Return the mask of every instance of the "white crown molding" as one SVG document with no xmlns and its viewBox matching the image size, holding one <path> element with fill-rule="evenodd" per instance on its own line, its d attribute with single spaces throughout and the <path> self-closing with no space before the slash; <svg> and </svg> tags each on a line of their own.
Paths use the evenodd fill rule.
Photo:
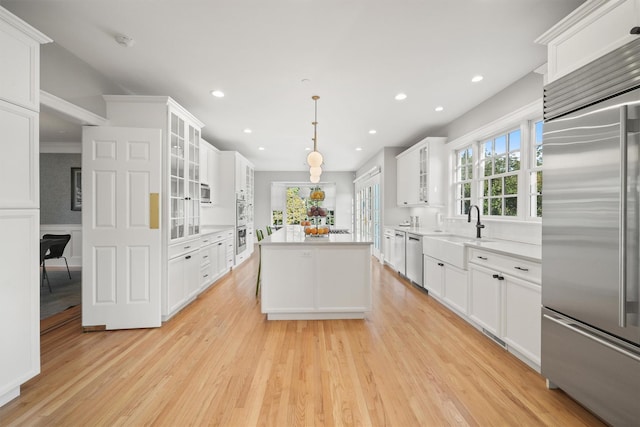
<svg viewBox="0 0 640 427">
<path fill-rule="evenodd" d="M 40 93 L 40 104 L 52 109 L 68 118 L 71 122 L 83 125 L 104 126 L 109 124 L 108 120 L 94 113 L 69 102 L 45 91 L 41 90 Z"/>
<path fill-rule="evenodd" d="M 81 142 L 40 142 L 40 146 L 39 153 L 64 154 L 77 154 L 82 152 L 82 146 Z"/>
<path fill-rule="evenodd" d="M 627 0 L 588 0 L 536 39 L 535 42 L 539 44 L 547 45 L 553 40 L 591 15 L 603 5 L 607 4 L 607 10 Z"/>
<path fill-rule="evenodd" d="M 33 39 L 41 44 L 51 43 L 53 40 L 27 23 L 10 12 L 6 9 L 0 6 L 0 19 L 22 32 L 26 34 Z"/>
</svg>

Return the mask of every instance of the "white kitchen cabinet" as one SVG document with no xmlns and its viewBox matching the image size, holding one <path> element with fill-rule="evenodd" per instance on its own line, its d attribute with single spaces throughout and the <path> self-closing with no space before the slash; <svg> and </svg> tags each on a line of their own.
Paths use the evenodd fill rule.
<svg viewBox="0 0 640 427">
<path fill-rule="evenodd" d="M 180 253 L 169 259 L 168 266 L 168 287 L 166 305 L 163 310 L 163 313 L 167 313 L 165 318 L 169 318 L 193 300 L 197 295 L 200 288 L 200 272 L 201 264 L 199 254 L 199 243 L 196 239 L 189 250 Z M 181 244 L 177 246 L 182 246 L 185 244 Z"/>
<path fill-rule="evenodd" d="M 541 343 L 541 287 L 537 284 L 506 276 L 504 294 L 505 307 L 503 333 L 503 338 L 509 347 L 516 350 L 529 359 L 536 365 L 540 365 Z"/>
<path fill-rule="evenodd" d="M 423 283 L 430 295 L 435 297 L 461 315 L 466 316 L 468 312 L 468 276 L 467 271 L 432 257 L 424 255 L 424 276 Z"/>
<path fill-rule="evenodd" d="M 384 228 L 383 252 L 384 258 L 384 262 L 394 268 L 393 262 L 394 258 L 395 236 L 393 228 Z"/>
<path fill-rule="evenodd" d="M 413 206 L 418 204 L 419 186 L 419 150 L 415 149 L 407 152 L 404 152 L 397 156 L 397 202 L 398 206 Z"/>
<path fill-rule="evenodd" d="M 0 234 L 6 244 L 0 248 L 0 343 L 0 407 L 20 395 L 20 386 L 40 372 L 40 324 L 39 313 L 40 291 L 39 256 L 39 137 L 38 133 L 40 80 L 40 45 L 53 41 L 0 6 L 0 125 L 3 153 L 0 157 Z"/>
<path fill-rule="evenodd" d="M 39 113 L 10 103 L 0 101 L 0 128 L 2 132 L 2 139 L 7 142 L 2 145 L 3 151 L 0 161 L 0 209 L 7 208 L 39 208 L 39 155 L 38 124 Z"/>
<path fill-rule="evenodd" d="M 197 246 L 199 249 L 200 218 L 200 134 L 202 123 L 174 100 L 166 96 L 149 96 L 105 95 L 108 118 L 112 126 L 161 129 L 163 137 L 162 155 L 160 160 L 162 168 L 162 190 L 159 196 L 161 206 L 160 223 L 163 244 L 169 248 L 163 256 L 161 268 L 162 320 L 166 321 L 176 313 L 175 307 L 183 307 L 186 300 L 200 288 L 200 266 L 198 260 L 183 261 L 181 265 L 174 258 L 188 250 L 180 248 Z M 188 272 L 183 275 L 188 284 L 174 286 L 176 275 L 176 268 L 185 269 L 184 265 L 189 265 Z"/>
<path fill-rule="evenodd" d="M 428 137 L 401 153 L 397 157 L 397 206 L 443 206 L 445 201 L 446 161 L 444 150 L 444 144 L 447 138 L 433 137 Z"/>
<path fill-rule="evenodd" d="M 481 267 L 470 266 L 469 270 L 471 279 L 470 294 L 470 306 L 469 317 L 475 322 L 497 337 L 502 337 L 502 282 L 504 279 L 498 272 Z"/>
<path fill-rule="evenodd" d="M 201 247 L 200 251 L 201 259 L 201 291 L 209 287 L 230 269 L 229 258 L 231 254 L 231 264 L 233 261 L 233 245 L 234 229 L 232 228 L 205 234 L 201 238 Z"/>
<path fill-rule="evenodd" d="M 541 289 L 540 285 L 541 271 L 541 263 L 477 249 L 470 249 L 469 257 L 470 289 L 470 311 L 469 316 L 471 320 L 504 342 L 508 350 L 537 370 L 540 366 L 541 316 Z"/>
<path fill-rule="evenodd" d="M 428 292 L 430 296 L 442 298 L 444 287 L 444 263 L 434 258 L 424 255 L 424 274 L 423 283 L 424 287 Z"/>
<path fill-rule="evenodd" d="M 608 1 L 587 1 L 564 19 L 539 37 L 536 41 L 548 46 L 547 81 L 549 83 L 561 77 L 635 39 L 639 36 L 630 34 L 632 28 L 640 25 L 640 0 L 610 0 Z"/>
</svg>

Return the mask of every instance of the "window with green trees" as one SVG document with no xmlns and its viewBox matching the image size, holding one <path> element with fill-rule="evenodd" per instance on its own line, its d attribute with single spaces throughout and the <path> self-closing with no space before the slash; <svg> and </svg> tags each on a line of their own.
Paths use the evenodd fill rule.
<svg viewBox="0 0 640 427">
<path fill-rule="evenodd" d="M 520 169 L 520 157 L 521 135 L 520 128 L 487 140 L 482 145 L 483 149 L 480 167 L 483 176 L 481 182 L 482 190 L 480 198 L 484 215 L 499 216 L 518 216 L 518 173 Z"/>
<path fill-rule="evenodd" d="M 453 168 L 451 176 L 452 190 L 452 210 L 455 215 L 466 215 L 471 205 L 476 204 L 481 207 L 482 214 L 487 217 L 532 220 L 540 219 L 542 214 L 543 119 L 523 118 L 518 125 L 505 126 L 505 131 L 493 133 L 481 139 L 462 141 L 454 146 L 452 152 Z"/>
</svg>

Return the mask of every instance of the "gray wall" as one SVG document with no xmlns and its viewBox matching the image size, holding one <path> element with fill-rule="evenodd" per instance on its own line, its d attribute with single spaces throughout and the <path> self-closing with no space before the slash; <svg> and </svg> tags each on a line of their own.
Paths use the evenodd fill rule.
<svg viewBox="0 0 640 427">
<path fill-rule="evenodd" d="M 40 224 L 81 224 L 81 211 L 71 211 L 71 193 L 70 189 L 71 181 L 71 167 L 81 167 L 81 154 L 40 154 Z"/>
<path fill-rule="evenodd" d="M 106 117 L 106 106 L 102 94 L 113 94 L 118 95 L 127 94 L 122 88 L 111 81 L 98 71 L 56 43 L 41 45 L 41 89 L 101 116 Z"/>
<path fill-rule="evenodd" d="M 271 224 L 271 182 L 309 182 L 309 172 L 304 172 L 286 171 L 282 172 L 264 171 L 256 171 L 254 175 L 254 228 L 264 230 L 266 226 Z M 355 173 L 351 172 L 323 172 L 320 182 L 330 182 L 336 184 L 336 227 L 352 229 L 352 206 L 354 195 L 354 186 L 353 182 Z"/>
<path fill-rule="evenodd" d="M 441 129 L 434 133 L 434 135 L 447 135 L 448 141 L 452 141 L 468 133 L 484 126 L 538 99 L 542 99 L 543 93 L 543 75 L 534 72 L 531 72 L 486 101 L 451 122 Z"/>
<path fill-rule="evenodd" d="M 361 176 L 376 166 L 381 166 L 381 192 L 382 206 L 381 221 L 382 225 L 394 225 L 403 221 L 409 217 L 409 212 L 407 208 L 402 208 L 397 206 L 397 179 L 396 160 L 395 156 L 406 149 L 403 147 L 385 147 L 360 166 L 357 172 L 357 176 Z"/>
</svg>

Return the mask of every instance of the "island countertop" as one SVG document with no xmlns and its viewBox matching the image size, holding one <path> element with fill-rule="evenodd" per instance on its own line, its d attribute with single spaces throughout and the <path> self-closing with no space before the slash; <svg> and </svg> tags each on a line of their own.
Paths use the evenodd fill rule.
<svg viewBox="0 0 640 427">
<path fill-rule="evenodd" d="M 335 244 L 364 245 L 371 245 L 373 241 L 362 239 L 353 233 L 347 234 L 330 234 L 326 236 L 318 237 L 306 236 L 304 232 L 304 227 L 297 225 L 287 225 L 269 236 L 265 236 L 263 240 L 258 243 L 261 245 L 271 245 L 292 244 L 296 245 Z"/>
</svg>

